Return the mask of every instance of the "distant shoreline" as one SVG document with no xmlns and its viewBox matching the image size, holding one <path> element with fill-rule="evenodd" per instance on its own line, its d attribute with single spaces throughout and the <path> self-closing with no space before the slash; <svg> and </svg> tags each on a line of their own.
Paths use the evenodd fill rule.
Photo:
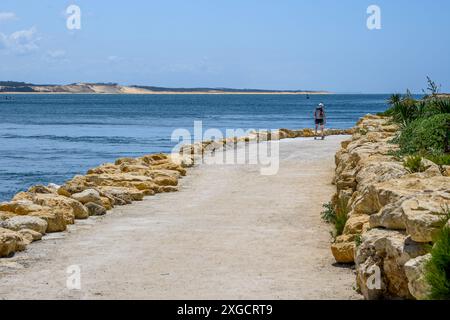
<svg viewBox="0 0 450 320">
<path fill-rule="evenodd" d="M 0 95 L 58 95 L 56 94 L 65 95 L 121 95 L 119 94 L 126 95 L 329 95 L 333 93 L 328 92 L 206 92 L 208 91 L 203 92 L 185 91 L 187 92 L 165 91 L 156 91 L 154 92 L 123 93 L 91 92 L 0 92 Z"/>
<path fill-rule="evenodd" d="M 183 87 L 179 88 L 174 88 L 150 86 L 136 86 L 138 85 L 123 86 L 116 83 L 77 83 L 66 85 L 39 85 L 30 83 L 9 81 L 0 81 L 0 94 L 151 94 L 156 95 L 179 94 L 200 94 L 204 95 L 211 94 L 242 94 L 250 95 L 261 94 L 298 95 L 306 95 L 331 94 L 325 91 L 291 90 L 274 90 L 252 89 L 214 88 L 205 87 L 187 88 Z"/>
</svg>

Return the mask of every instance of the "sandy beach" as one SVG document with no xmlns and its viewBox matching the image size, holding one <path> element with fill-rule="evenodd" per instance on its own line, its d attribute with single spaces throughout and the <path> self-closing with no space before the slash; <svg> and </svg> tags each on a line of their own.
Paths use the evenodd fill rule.
<svg viewBox="0 0 450 320">
<path fill-rule="evenodd" d="M 352 299 L 360 297 L 352 290 L 354 275 L 352 269 L 335 265 L 330 250 L 329 227 L 320 220 L 321 205 L 330 199 L 333 192 L 331 181 L 334 167 L 333 156 L 345 136 L 332 136 L 323 141 L 309 139 L 288 139 L 280 142 L 280 172 L 273 176 L 261 176 L 257 167 L 246 165 L 201 165 L 191 169 L 187 177 L 182 180 L 180 192 L 171 194 L 160 194 L 129 206 L 115 208 L 106 216 L 82 221 L 70 227 L 68 232 L 47 235 L 44 240 L 33 244 L 24 252 L 0 261 L 0 299 L 108 299 Z M 67 290 L 67 268 L 71 265 L 79 265 L 81 269 L 81 290 Z"/>
</svg>

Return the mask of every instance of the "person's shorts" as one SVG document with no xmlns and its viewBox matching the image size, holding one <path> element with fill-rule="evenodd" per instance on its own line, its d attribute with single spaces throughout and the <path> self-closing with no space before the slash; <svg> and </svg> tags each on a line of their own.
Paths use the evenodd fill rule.
<svg viewBox="0 0 450 320">
<path fill-rule="evenodd" d="M 315 122 L 316 125 L 323 125 L 324 124 L 324 120 L 322 119 L 316 119 Z"/>
</svg>

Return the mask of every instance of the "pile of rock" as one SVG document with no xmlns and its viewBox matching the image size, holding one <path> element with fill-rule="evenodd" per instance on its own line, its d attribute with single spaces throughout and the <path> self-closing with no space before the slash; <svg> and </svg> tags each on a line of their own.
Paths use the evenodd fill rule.
<svg viewBox="0 0 450 320">
<path fill-rule="evenodd" d="M 428 289 L 423 276 L 423 267 L 429 257 L 428 253 L 434 237 L 445 222 L 445 211 L 450 205 L 450 168 L 446 166 L 440 167 L 430 161 L 422 160 L 426 171 L 418 173 L 410 173 L 394 155 L 398 147 L 392 141 L 399 129 L 391 124 L 388 118 L 369 115 L 360 120 L 351 139 L 342 143 L 342 148 L 336 155 L 336 168 L 335 183 L 337 192 L 333 198 L 333 204 L 346 203 L 349 217 L 342 235 L 337 238 L 330 248 L 337 262 L 356 264 L 357 285 L 366 299 L 390 298 L 421 299 L 427 297 Z M 379 269 L 379 284 L 372 282 Z"/>
<path fill-rule="evenodd" d="M 21 192 L 15 195 L 11 201 L 0 203 L 0 257 L 7 257 L 17 251 L 24 250 L 29 243 L 40 239 L 46 233 L 66 231 L 67 225 L 74 224 L 76 220 L 103 215 L 116 206 L 126 205 L 157 193 L 174 192 L 178 190 L 178 180 L 186 174 L 186 168 L 193 166 L 197 159 L 207 153 L 218 149 L 232 147 L 241 142 L 260 141 L 313 136 L 314 132 L 310 129 L 295 130 L 281 129 L 273 132 L 253 132 L 244 137 L 201 142 L 183 147 L 179 154 L 156 154 L 135 158 L 121 158 L 112 163 L 107 163 L 89 170 L 86 175 L 78 175 L 61 186 L 51 184 L 47 186 L 33 186 L 26 192 Z M 327 135 L 336 134 L 350 134 L 350 130 L 333 130 L 327 130 Z"/>
<path fill-rule="evenodd" d="M 89 170 L 85 176 L 76 176 L 61 186 L 51 184 L 47 186 L 33 186 L 26 192 L 21 192 L 15 195 L 11 201 L 0 203 L 0 257 L 8 256 L 17 251 L 21 251 L 30 243 L 40 239 L 45 233 L 60 232 L 66 230 L 67 225 L 74 224 L 76 220 L 105 214 L 115 206 L 129 204 L 134 201 L 141 201 L 143 197 L 160 193 L 177 191 L 178 179 L 186 174 L 186 167 L 193 165 L 192 158 L 187 156 L 171 156 L 163 154 L 155 154 L 136 158 L 125 158 L 119 159 L 114 163 L 108 163 Z"/>
</svg>

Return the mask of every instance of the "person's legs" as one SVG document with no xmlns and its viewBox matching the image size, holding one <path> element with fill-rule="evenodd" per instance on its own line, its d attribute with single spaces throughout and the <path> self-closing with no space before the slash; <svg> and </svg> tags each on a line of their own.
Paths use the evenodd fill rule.
<svg viewBox="0 0 450 320">
<path fill-rule="evenodd" d="M 316 121 L 315 126 L 315 134 L 314 139 L 316 139 L 317 138 L 318 124 Z"/>
<path fill-rule="evenodd" d="M 322 123 L 321 126 L 321 134 L 323 140 L 325 138 L 324 129 L 324 123 Z"/>
</svg>

